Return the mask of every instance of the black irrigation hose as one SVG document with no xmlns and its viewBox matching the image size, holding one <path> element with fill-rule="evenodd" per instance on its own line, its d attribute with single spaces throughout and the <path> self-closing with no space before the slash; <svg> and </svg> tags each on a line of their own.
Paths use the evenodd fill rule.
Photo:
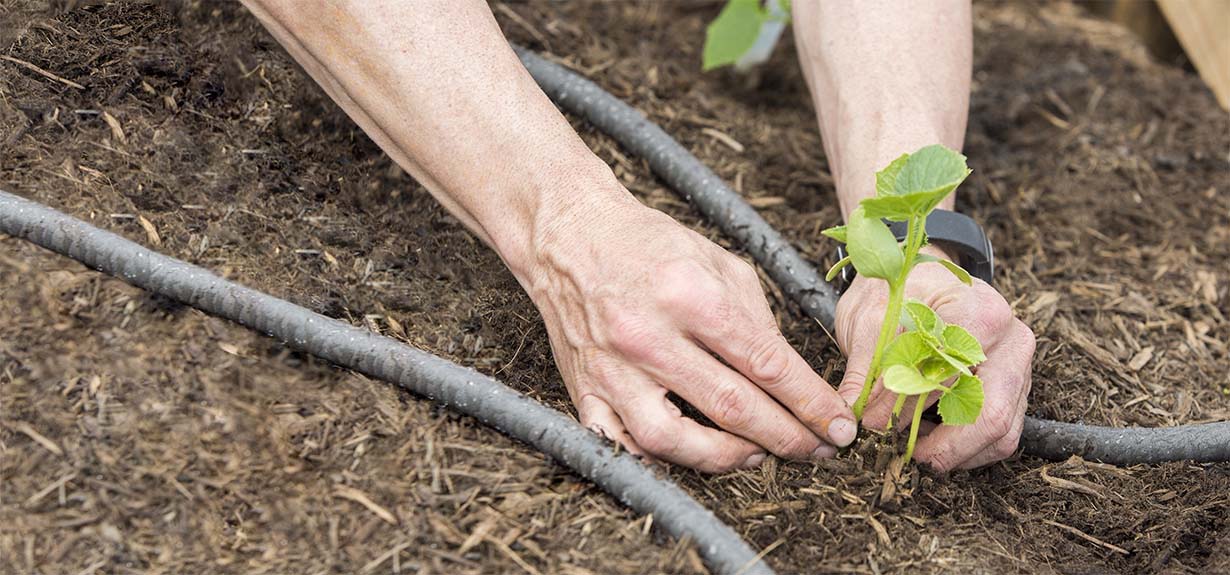
<svg viewBox="0 0 1230 575">
<path fill-rule="evenodd" d="M 1124 465 L 1184 460 L 1207 462 L 1219 462 L 1230 461 L 1230 421 L 1187 425 L 1164 428 L 1121 428 L 1081 425 L 1027 417 L 1022 435 L 1022 443 L 1025 453 L 1046 459 L 1061 460 L 1075 454 L 1091 460 Z"/>
<path fill-rule="evenodd" d="M 599 486 L 639 513 L 652 514 L 655 522 L 675 537 L 692 539 L 711 568 L 717 573 L 771 575 L 772 571 L 735 532 L 669 480 L 656 477 L 652 471 L 626 452 L 620 453 L 572 419 L 513 390 L 494 379 L 392 339 L 313 312 L 305 308 L 218 277 L 210 271 L 158 253 L 55 210 L 0 190 L 0 232 L 27 240 L 137 286 L 270 335 L 304 351 L 372 377 L 396 383 L 414 393 L 471 416 L 551 456 Z"/>
<path fill-rule="evenodd" d="M 832 331 L 837 294 L 779 233 L 705 165 L 645 116 L 584 77 L 514 45 L 514 50 L 539 85 L 559 107 L 585 118 L 631 151 L 647 160 L 651 169 L 727 234 L 740 243 L 804 312 Z M 1089 459 L 1118 464 L 1149 463 L 1180 460 L 1209 462 L 1230 461 L 1230 422 L 1186 425 L 1169 428 L 1118 428 L 1062 423 L 1027 416 L 1021 440 L 1026 454 L 1048 459 L 1063 459 L 1075 454 Z"/>
</svg>

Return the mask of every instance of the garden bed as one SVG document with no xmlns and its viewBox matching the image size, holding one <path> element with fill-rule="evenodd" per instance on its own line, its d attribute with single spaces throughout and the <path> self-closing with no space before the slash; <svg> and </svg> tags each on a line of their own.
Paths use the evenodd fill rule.
<svg viewBox="0 0 1230 575">
<path fill-rule="evenodd" d="M 324 364 L 236 326 L 154 297 L 12 238 L 0 239 L 0 553 L 21 571 L 308 572 L 419 572 L 686 572 L 700 567 L 693 549 L 654 536 L 648 522 L 526 447 L 386 385 Z M 0 186 L 324 314 L 362 324 L 480 370 L 561 409 L 570 409 L 536 311 L 495 257 L 395 166 L 303 75 L 252 18 L 235 6 L 187 3 L 175 10 L 118 2 L 25 17 L 10 8 L 0 53 L 48 72 L 0 60 Z M 1230 120 L 1192 72 L 1152 62 L 1127 33 L 1059 3 L 1040 9 L 979 5 L 975 11 L 975 79 L 966 152 L 975 171 L 957 204 L 987 225 L 1000 259 L 999 286 L 1039 337 L 1030 412 L 1063 421 L 1154 426 L 1230 419 L 1230 157 Z M 1213 572 L 1230 568 L 1230 465 L 1171 464 L 1130 468 L 1021 459 L 941 478 L 915 470 L 886 487 L 886 459 L 865 446 L 823 465 L 770 461 L 758 470 L 713 477 L 672 469 L 675 479 L 760 548 L 781 572 L 1005 571 L 1054 572 Z M 498 6 L 495 14 L 510 37 L 573 67 L 647 113 L 750 199 L 804 254 L 826 267 L 834 244 L 816 233 L 838 219 L 814 118 L 789 42 L 753 77 L 698 71 L 702 31 L 713 5 L 538 4 Z M 637 196 L 725 245 L 725 240 L 618 145 L 576 120 L 577 129 Z M 829 338 L 766 285 L 785 333 L 821 374 L 834 379 L 844 366 Z"/>
</svg>

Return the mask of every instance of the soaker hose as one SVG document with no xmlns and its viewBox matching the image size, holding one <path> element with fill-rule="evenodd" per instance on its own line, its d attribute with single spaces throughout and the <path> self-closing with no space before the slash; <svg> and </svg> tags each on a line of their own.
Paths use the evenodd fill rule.
<svg viewBox="0 0 1230 575">
<path fill-rule="evenodd" d="M 810 316 L 832 331 L 838 295 L 811 264 L 716 174 L 645 116 L 589 80 L 518 46 L 512 47 L 541 88 L 561 108 L 586 119 L 635 154 L 646 159 L 654 173 L 748 251 L 780 288 Z M 1181 460 L 1208 462 L 1230 461 L 1230 422 L 1185 425 L 1168 428 L 1118 428 L 1056 422 L 1027 416 L 1021 439 L 1025 454 L 1056 461 L 1076 454 L 1088 459 L 1117 464 L 1153 463 Z"/>
<path fill-rule="evenodd" d="M 134 285 L 267 334 L 295 348 L 372 377 L 393 382 L 414 393 L 472 417 L 555 458 L 641 514 L 652 514 L 655 523 L 677 538 L 692 539 L 711 568 L 717 573 L 770 575 L 774 573 L 740 536 L 668 479 L 660 478 L 628 452 L 619 453 L 577 422 L 483 374 L 392 339 L 316 313 L 299 306 L 227 280 L 203 268 L 151 251 L 133 242 L 45 206 L 0 190 L 0 232 L 27 240 Z"/>
</svg>

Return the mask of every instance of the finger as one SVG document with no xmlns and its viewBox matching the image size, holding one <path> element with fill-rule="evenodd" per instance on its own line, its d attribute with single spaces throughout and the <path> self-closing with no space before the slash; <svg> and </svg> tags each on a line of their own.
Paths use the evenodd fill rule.
<svg viewBox="0 0 1230 575">
<path fill-rule="evenodd" d="M 981 414 L 973 424 L 962 426 L 940 426 L 919 442 L 915 458 L 929 463 L 939 471 L 948 471 L 956 468 L 1008 435 L 1013 431 L 1021 402 L 1025 401 L 1030 386 L 1030 368 L 1034 345 L 1033 335 L 1024 324 L 1017 322 L 1018 327 L 1011 329 L 999 346 L 991 350 L 986 361 L 975 369 L 983 382 L 984 400 Z"/>
<path fill-rule="evenodd" d="M 997 346 L 1012 330 L 1012 322 L 1015 321 L 1011 308 L 995 288 L 976 278 L 972 287 L 957 283 L 949 292 L 941 293 L 933 307 L 935 312 L 948 324 L 954 324 L 965 328 L 987 350 Z"/>
<path fill-rule="evenodd" d="M 967 461 L 959 465 L 957 469 L 974 469 L 1000 461 L 1014 455 L 1019 445 L 1019 441 L 1023 426 L 1026 402 L 1022 401 L 1012 427 L 1008 434 L 1001 438 Z"/>
<path fill-rule="evenodd" d="M 683 416 L 669 405 L 665 389 L 644 379 L 629 381 L 619 394 L 608 398 L 611 406 L 615 408 L 631 437 L 649 455 L 670 462 L 711 473 L 723 472 L 738 468 L 758 466 L 765 458 L 764 449 L 753 443 L 735 435 L 705 426 Z"/>
<path fill-rule="evenodd" d="M 576 403 L 580 424 L 608 440 L 617 442 L 623 445 L 628 452 L 638 456 L 647 456 L 646 452 L 641 448 L 627 431 L 620 417 L 608 403 L 595 394 L 590 393 L 583 395 Z"/>
<path fill-rule="evenodd" d="M 867 330 L 864 326 L 855 327 L 856 333 L 846 345 L 848 349 L 847 354 L 846 368 L 837 392 L 851 407 L 856 403 L 862 392 L 874 353 L 876 341 L 878 334 Z M 866 426 L 881 429 L 887 425 L 887 414 L 896 399 L 896 394 L 884 393 L 881 385 L 875 384 L 864 407 L 862 424 Z M 876 418 L 868 418 L 868 406 L 879 404 L 886 401 L 889 406 L 889 410 L 878 414 Z"/>
<path fill-rule="evenodd" d="M 673 391 L 704 414 L 721 428 L 751 441 L 782 457 L 794 459 L 808 459 L 830 457 L 836 453 L 835 448 L 825 442 L 782 406 L 746 379 L 698 347 L 690 346 L 671 355 L 679 359 L 671 362 L 669 369 L 648 372 L 658 383 Z"/>
<path fill-rule="evenodd" d="M 1026 373 L 1025 385 L 1020 394 L 1018 400 L 1017 410 L 1013 420 L 1013 424 L 1008 434 L 1001 438 L 965 463 L 961 464 L 958 468 L 965 469 L 973 469 L 1011 457 L 1018 449 L 1028 404 L 1028 395 L 1032 386 L 1032 374 Z M 1032 331 L 1028 337 L 1032 342 Z"/>
<path fill-rule="evenodd" d="M 796 426 L 805 426 L 808 435 L 817 436 L 828 444 L 843 447 L 850 444 L 856 436 L 857 426 L 846 400 L 816 373 L 780 333 L 770 318 L 754 323 L 765 327 L 737 332 L 728 328 L 715 330 L 696 325 L 692 335 L 736 369 L 739 374 L 725 370 L 731 377 L 754 383 L 737 392 L 733 387 L 723 388 L 723 393 L 737 394 L 742 397 L 758 397 L 756 406 L 772 416 L 772 420 L 747 422 L 744 426 L 749 434 L 722 424 L 726 428 L 757 441 L 761 438 L 780 444 L 783 438 L 793 436 Z M 709 403 L 720 412 L 727 405 L 719 398 L 710 398 Z M 720 363 L 707 356 L 711 366 L 722 367 Z M 781 454 L 768 443 L 761 443 L 775 453 Z M 778 427 L 784 422 L 794 422 L 788 427 Z"/>
</svg>

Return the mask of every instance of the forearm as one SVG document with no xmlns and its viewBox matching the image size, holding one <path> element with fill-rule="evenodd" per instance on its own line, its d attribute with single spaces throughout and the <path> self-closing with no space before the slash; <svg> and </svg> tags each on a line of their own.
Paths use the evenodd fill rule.
<svg viewBox="0 0 1230 575">
<path fill-rule="evenodd" d="M 528 75 L 503 37 L 487 5 L 479 0 L 424 0 L 419 2 L 244 0 L 246 4 L 301 65 L 376 143 L 476 234 L 494 247 L 519 277 L 529 273 L 536 245 L 568 223 L 568 213 L 578 210 L 578 186 L 591 200 L 606 195 L 618 201 L 630 200 L 603 162 L 594 156 Z"/>
<path fill-rule="evenodd" d="M 876 2 L 804 1 L 794 2 L 794 30 L 801 65 L 813 96 L 829 166 L 834 178 L 844 219 L 862 199 L 875 194 L 874 173 L 900 155 L 937 142 L 958 150 L 962 147 L 967 118 L 972 60 L 972 32 L 969 0 L 939 0 L 923 2 L 890 0 Z M 954 196 L 950 196 L 941 207 L 951 209 Z"/>
</svg>

